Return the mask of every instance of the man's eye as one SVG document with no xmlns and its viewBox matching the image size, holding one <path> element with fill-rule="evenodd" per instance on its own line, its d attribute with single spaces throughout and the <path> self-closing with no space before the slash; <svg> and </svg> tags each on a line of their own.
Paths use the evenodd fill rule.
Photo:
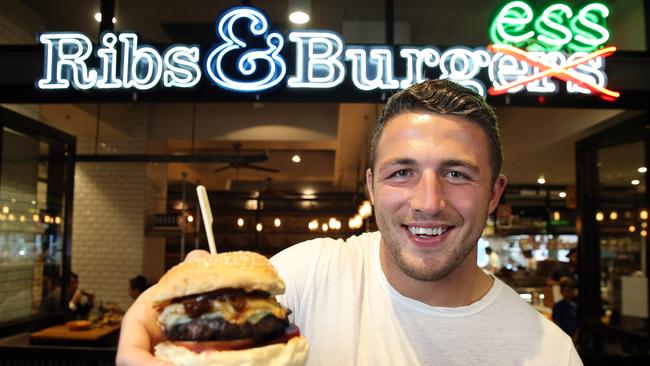
<svg viewBox="0 0 650 366">
<path fill-rule="evenodd" d="M 455 179 L 460 179 L 465 178 L 465 175 L 457 171 L 451 171 L 447 173 L 448 176 Z"/>
<path fill-rule="evenodd" d="M 409 174 L 408 170 L 402 169 L 403 170 L 399 170 L 394 173 L 393 174 L 392 176 L 401 178 L 402 177 L 407 177 Z"/>
</svg>

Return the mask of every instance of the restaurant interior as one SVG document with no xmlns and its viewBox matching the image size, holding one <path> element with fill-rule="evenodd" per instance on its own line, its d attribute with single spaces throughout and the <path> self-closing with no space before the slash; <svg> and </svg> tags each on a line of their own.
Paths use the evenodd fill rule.
<svg viewBox="0 0 650 366">
<path fill-rule="evenodd" d="M 197 185 L 206 186 L 214 217 L 213 229 L 218 251 L 251 250 L 270 256 L 296 243 L 323 236 L 342 239 L 377 229 L 365 184 L 369 139 L 386 98 L 374 102 L 341 100 L 335 95 L 323 100 L 267 98 L 240 100 L 218 100 L 169 95 L 160 101 L 135 98 L 137 94 L 88 100 L 40 98 L 36 103 L 0 98 L 0 352 L 11 365 L 45 365 L 48 358 L 72 366 L 92 359 L 93 365 L 113 364 L 122 315 L 133 302 L 132 280 L 141 275 L 149 287 L 193 249 L 208 249 L 196 193 Z M 478 266 L 491 267 L 487 246 L 497 254 L 499 265 L 492 271 L 549 319 L 554 302 L 560 298 L 559 285 L 549 281 L 557 266 L 568 266 L 570 253 L 577 251 L 579 258 L 579 320 L 583 333 L 577 347 L 586 364 L 595 359 L 648 360 L 648 197 L 646 173 L 650 157 L 649 113 L 643 89 L 633 102 L 605 104 L 585 97 L 569 102 L 542 97 L 510 102 L 509 98 L 492 101 L 499 118 L 508 186 L 497 209 L 489 218 L 478 246 Z M 79 30 L 97 42 L 101 22 L 95 16 L 102 6 L 113 5 L 115 31 L 134 30 L 148 43 L 214 42 L 213 24 L 220 11 L 241 4 L 262 8 L 280 31 L 298 27 L 286 19 L 295 1 L 217 1 L 195 0 L 158 5 L 155 1 L 75 1 L 11 0 L 0 3 L 0 29 L 13 29 L 0 39 L 0 52 L 13 45 L 34 45 L 37 32 Z M 384 43 L 387 11 L 394 21 L 394 44 L 481 45 L 488 42 L 484 26 L 502 1 L 457 1 L 443 14 L 440 1 L 310 1 L 310 28 L 335 30 L 350 43 Z M 648 1 L 609 1 L 613 42 L 643 68 L 648 66 Z M 63 295 L 77 289 L 88 309 L 69 314 Z"/>
</svg>

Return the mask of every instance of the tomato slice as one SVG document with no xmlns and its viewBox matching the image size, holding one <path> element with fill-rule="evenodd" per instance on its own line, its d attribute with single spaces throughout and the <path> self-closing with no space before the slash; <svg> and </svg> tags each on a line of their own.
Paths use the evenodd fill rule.
<svg viewBox="0 0 650 366">
<path fill-rule="evenodd" d="M 214 351 L 237 350 L 246 349 L 280 343 L 286 343 L 292 338 L 300 336 L 299 328 L 294 324 L 290 324 L 283 333 L 274 338 L 265 341 L 257 342 L 252 338 L 246 338 L 237 340 L 219 341 L 174 341 L 174 344 L 184 347 L 196 353 L 200 353 L 206 351 Z"/>
</svg>

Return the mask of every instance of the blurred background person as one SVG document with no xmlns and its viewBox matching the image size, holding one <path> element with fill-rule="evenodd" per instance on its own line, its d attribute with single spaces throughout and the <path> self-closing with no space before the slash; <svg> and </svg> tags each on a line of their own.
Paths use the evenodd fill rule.
<svg viewBox="0 0 650 366">
<path fill-rule="evenodd" d="M 491 273 L 495 273 L 499 271 L 501 268 L 501 261 L 498 255 L 493 251 L 491 247 L 489 247 L 489 246 L 485 248 L 485 253 L 486 253 L 488 257 L 488 261 L 486 269 L 488 271 Z"/>
<path fill-rule="evenodd" d="M 64 314 L 64 318 L 68 320 L 86 318 L 93 307 L 95 298 L 94 294 L 85 291 L 79 288 L 79 277 L 76 273 L 72 272 L 66 290 L 65 301 L 65 305 L 63 309 Z M 61 301 L 62 292 L 60 284 L 59 284 L 44 298 L 41 305 L 43 310 L 51 312 L 59 310 L 59 305 Z"/>
<path fill-rule="evenodd" d="M 575 296 L 575 286 L 572 281 L 565 278 L 560 283 L 560 288 L 562 296 L 562 299 L 553 305 L 552 312 L 552 319 L 562 330 L 570 336 L 575 344 L 577 344 L 578 329 L 577 320 L 577 304 L 574 300 Z"/>
<path fill-rule="evenodd" d="M 526 261 L 525 266 L 525 270 L 530 273 L 534 273 L 537 272 L 537 262 L 536 258 L 532 255 L 532 250 L 528 249 L 527 249 L 523 251 L 523 256 L 525 257 Z"/>
<path fill-rule="evenodd" d="M 134 300 L 143 292 L 149 287 L 146 277 L 142 275 L 137 275 L 139 276 L 134 277 L 129 280 L 129 290 L 128 290 L 130 297 Z"/>
</svg>

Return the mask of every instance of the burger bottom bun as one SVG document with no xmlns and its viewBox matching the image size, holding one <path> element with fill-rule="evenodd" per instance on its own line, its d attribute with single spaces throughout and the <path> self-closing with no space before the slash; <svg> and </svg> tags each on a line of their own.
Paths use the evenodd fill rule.
<svg viewBox="0 0 650 366">
<path fill-rule="evenodd" d="M 175 345 L 174 343 L 169 341 L 161 343 L 155 346 L 155 354 L 157 358 L 168 362 L 178 366 L 215 366 L 230 365 L 253 366 L 260 366 L 264 365 L 275 366 L 287 365 L 288 366 L 301 366 L 306 363 L 308 354 L 308 345 L 306 339 L 302 336 L 291 338 L 288 342 L 241 350 L 223 351 L 205 351 L 200 353 L 196 353 L 184 347 Z"/>
</svg>

